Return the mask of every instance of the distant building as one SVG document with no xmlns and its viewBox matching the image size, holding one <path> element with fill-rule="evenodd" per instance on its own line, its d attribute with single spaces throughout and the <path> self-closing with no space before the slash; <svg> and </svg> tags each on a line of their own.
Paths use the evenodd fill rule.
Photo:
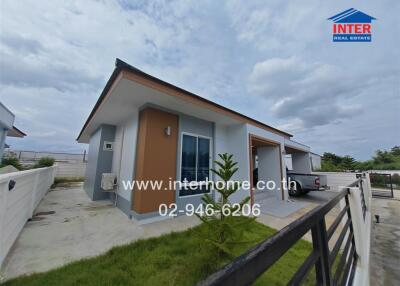
<svg viewBox="0 0 400 286">
<path fill-rule="evenodd" d="M 2 158 L 5 146 L 5 141 L 7 136 L 10 137 L 17 137 L 21 138 L 25 136 L 26 136 L 26 134 L 14 126 L 13 126 L 15 118 L 15 115 L 6 107 L 0 102 L 0 158 Z"/>
</svg>

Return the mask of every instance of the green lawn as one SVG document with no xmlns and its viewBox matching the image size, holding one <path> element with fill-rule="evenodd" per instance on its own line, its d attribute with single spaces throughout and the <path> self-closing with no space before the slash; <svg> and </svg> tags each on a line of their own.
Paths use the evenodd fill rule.
<svg viewBox="0 0 400 286">
<path fill-rule="evenodd" d="M 93 258 L 81 260 L 51 271 L 18 278 L 5 282 L 4 285 L 94 285 L 193 285 L 223 265 L 226 261 L 215 264 L 216 260 L 213 253 L 202 246 L 198 232 L 205 232 L 204 224 L 183 232 L 173 233 L 156 238 L 141 240 L 124 246 L 116 247 L 102 255 Z M 286 285 L 289 280 L 311 251 L 312 245 L 305 241 L 300 241 L 283 256 L 271 269 L 258 279 L 255 285 Z M 250 222 L 242 226 L 245 234 L 244 240 L 251 241 L 253 245 L 272 235 L 276 231 L 272 229 L 254 221 Z M 235 256 L 245 252 L 251 245 L 236 245 L 234 249 Z"/>
</svg>

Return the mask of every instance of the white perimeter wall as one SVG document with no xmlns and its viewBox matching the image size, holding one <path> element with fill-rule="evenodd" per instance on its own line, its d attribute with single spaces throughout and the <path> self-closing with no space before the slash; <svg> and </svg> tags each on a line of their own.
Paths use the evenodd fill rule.
<svg viewBox="0 0 400 286">
<path fill-rule="evenodd" d="M 393 175 L 395 174 L 400 175 L 400 170 L 369 170 L 368 173 L 374 173 L 385 174 L 389 174 Z"/>
<path fill-rule="evenodd" d="M 117 126 L 115 137 L 114 149 L 113 153 L 112 172 L 116 174 L 119 185 L 118 188 L 118 194 L 126 200 L 131 201 L 131 190 L 125 190 L 122 185 L 122 180 L 132 180 L 133 178 L 135 163 L 135 159 L 137 139 L 138 122 L 139 118 L 139 111 L 137 107 L 132 110 L 131 116 L 124 122 Z"/>
<path fill-rule="evenodd" d="M 84 177 L 85 175 L 87 162 L 56 162 L 58 168 L 57 169 L 56 177 Z"/>
<path fill-rule="evenodd" d="M 356 173 L 333 172 L 313 172 L 313 174 L 324 175 L 328 176 L 327 177 L 327 184 L 330 188 L 330 190 L 334 191 L 338 191 L 342 188 L 340 187 L 345 187 L 351 184 L 357 180 L 356 175 Z"/>
<path fill-rule="evenodd" d="M 57 166 L 17 172 L 0 175 L 0 267 L 8 253 L 28 219 L 32 217 L 34 211 L 53 183 Z M 14 180 L 15 184 L 13 189 L 9 191 L 9 184 L 10 180 Z"/>
</svg>

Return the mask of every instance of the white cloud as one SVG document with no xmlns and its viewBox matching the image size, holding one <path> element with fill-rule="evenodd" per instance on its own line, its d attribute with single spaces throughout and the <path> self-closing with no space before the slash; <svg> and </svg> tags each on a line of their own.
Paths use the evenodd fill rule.
<svg viewBox="0 0 400 286">
<path fill-rule="evenodd" d="M 367 81 L 362 81 L 363 74 L 349 76 L 348 72 L 338 67 L 327 64 L 315 62 L 307 62 L 298 57 L 290 57 L 288 58 L 272 58 L 255 64 L 249 78 L 249 92 L 257 95 L 257 99 L 266 101 L 270 107 L 270 111 L 279 118 L 293 120 L 297 122 L 294 126 L 308 128 L 325 125 L 352 117 L 357 113 L 362 111 L 361 105 L 342 101 L 343 97 L 347 99 L 358 96 L 362 89 L 369 88 L 370 83 Z"/>
</svg>

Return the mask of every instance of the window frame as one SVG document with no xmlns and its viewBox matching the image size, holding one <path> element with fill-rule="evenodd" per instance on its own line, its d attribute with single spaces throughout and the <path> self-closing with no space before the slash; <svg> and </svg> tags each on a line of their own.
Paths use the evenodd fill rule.
<svg viewBox="0 0 400 286">
<path fill-rule="evenodd" d="M 183 141 L 183 136 L 185 135 L 195 137 L 197 138 L 196 143 L 196 164 L 195 162 L 196 170 L 196 181 L 193 181 L 187 183 L 189 184 L 195 182 L 197 182 L 197 178 L 198 158 L 198 138 L 202 138 L 210 140 L 209 141 L 209 173 L 209 180 L 211 180 L 211 173 L 213 153 L 212 142 L 213 138 L 208 136 L 198 134 L 189 132 L 181 132 L 180 145 L 180 150 L 179 156 L 180 154 L 179 167 L 179 181 L 182 182 L 182 163 Z M 178 190 L 178 197 L 183 198 L 191 197 L 196 196 L 201 196 L 205 194 L 211 194 L 211 190 L 210 188 L 209 192 L 202 193 L 189 195 L 180 195 L 180 190 Z"/>
</svg>

